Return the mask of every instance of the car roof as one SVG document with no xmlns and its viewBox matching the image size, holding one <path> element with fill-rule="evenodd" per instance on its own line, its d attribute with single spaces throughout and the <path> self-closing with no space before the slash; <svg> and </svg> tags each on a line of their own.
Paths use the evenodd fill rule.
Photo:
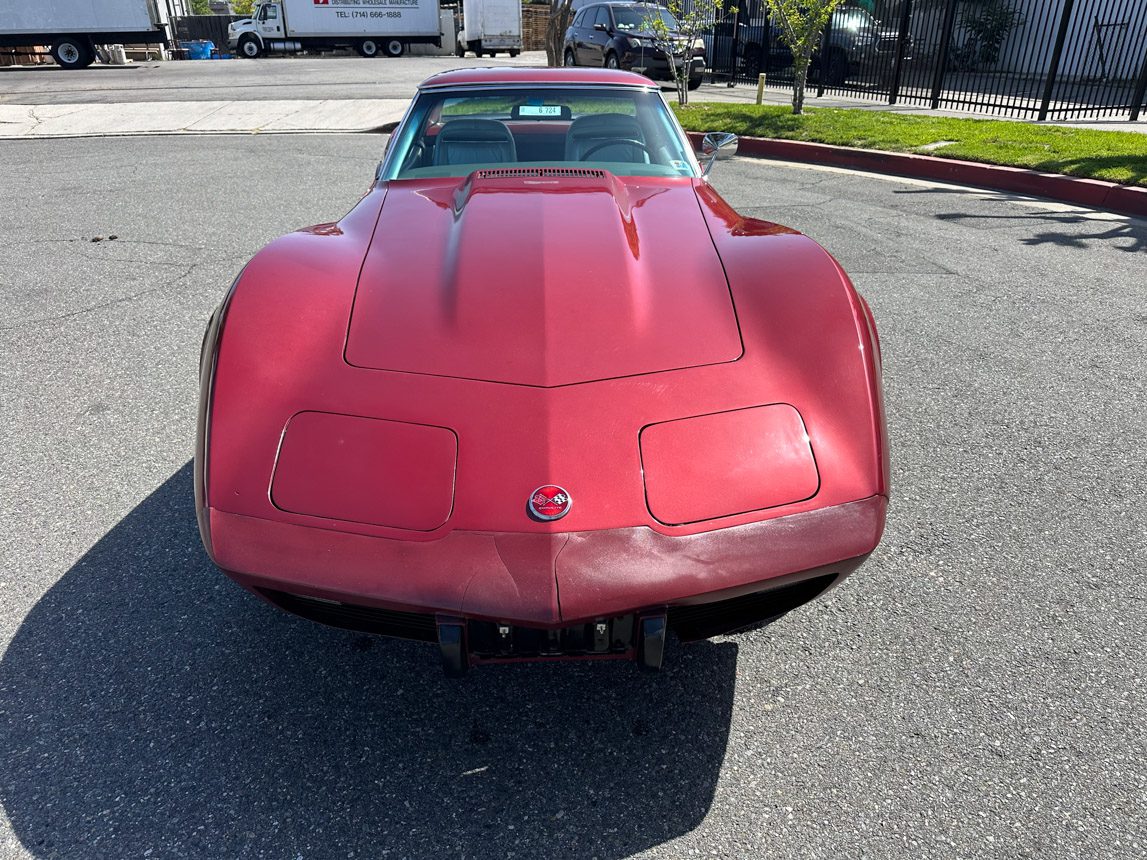
<svg viewBox="0 0 1147 860">
<path fill-rule="evenodd" d="M 592 0 L 592 2 L 585 3 L 576 11 L 593 6 L 625 7 L 654 8 L 667 8 L 660 4 L 646 0 Z"/>
<path fill-rule="evenodd" d="M 644 76 L 627 71 L 590 68 L 548 68 L 492 67 L 459 69 L 439 73 L 424 80 L 419 86 L 419 90 L 443 87 L 484 85 L 496 86 L 503 84 L 521 85 L 540 84 L 558 84 L 616 86 L 639 86 L 645 88 L 655 88 L 656 84 Z"/>
<path fill-rule="evenodd" d="M 593 5 L 606 5 L 602 0 L 572 0 L 571 5 L 571 11 L 575 12 Z M 614 0 L 608 5 L 633 5 L 636 0 Z"/>
</svg>

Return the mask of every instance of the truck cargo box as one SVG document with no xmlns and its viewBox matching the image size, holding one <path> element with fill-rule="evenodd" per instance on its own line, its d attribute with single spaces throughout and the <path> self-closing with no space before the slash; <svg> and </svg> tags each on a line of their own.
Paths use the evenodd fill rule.
<svg viewBox="0 0 1147 860">
<path fill-rule="evenodd" d="M 37 35 L 53 33 L 137 33 L 155 31 L 159 25 L 166 22 L 166 14 L 153 0 L 3 0 L 0 4 L 0 35 Z"/>
<path fill-rule="evenodd" d="M 439 34 L 439 6 L 436 0 L 324 0 L 281 0 L 285 8 L 286 38 L 361 35 L 377 35 L 394 36 Z"/>
</svg>

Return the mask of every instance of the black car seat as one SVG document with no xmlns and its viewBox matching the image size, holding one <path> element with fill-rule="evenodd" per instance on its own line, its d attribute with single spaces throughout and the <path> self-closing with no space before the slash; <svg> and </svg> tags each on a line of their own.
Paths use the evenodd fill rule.
<svg viewBox="0 0 1147 860">
<path fill-rule="evenodd" d="M 516 162 L 517 158 L 513 136 L 507 127 L 497 120 L 479 119 L 456 119 L 446 122 L 436 137 L 434 156 L 434 165 L 497 163 Z"/>
<path fill-rule="evenodd" d="M 644 143 L 644 136 L 640 125 L 634 117 L 622 114 L 587 114 L 573 121 L 567 131 L 565 154 L 565 161 L 581 161 L 589 155 L 589 160 L 640 163 L 647 163 L 649 159 L 645 148 L 624 141 L 634 140 Z"/>
</svg>

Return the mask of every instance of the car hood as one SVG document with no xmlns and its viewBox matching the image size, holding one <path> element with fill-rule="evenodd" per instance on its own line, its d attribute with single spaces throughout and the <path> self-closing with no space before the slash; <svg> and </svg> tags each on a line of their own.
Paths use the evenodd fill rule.
<svg viewBox="0 0 1147 860">
<path fill-rule="evenodd" d="M 620 35 L 638 38 L 645 40 L 652 40 L 657 38 L 657 34 L 651 30 L 639 30 L 635 31 L 626 31 Z M 676 30 L 670 30 L 667 34 L 667 38 L 674 41 L 683 40 L 682 34 Z"/>
<path fill-rule="evenodd" d="M 595 169 L 507 169 L 476 172 L 466 179 L 392 180 L 360 274 L 344 353 L 347 362 L 358 367 L 534 386 L 551 387 L 734 361 L 744 352 L 729 286 L 689 178 L 620 177 Z"/>
</svg>

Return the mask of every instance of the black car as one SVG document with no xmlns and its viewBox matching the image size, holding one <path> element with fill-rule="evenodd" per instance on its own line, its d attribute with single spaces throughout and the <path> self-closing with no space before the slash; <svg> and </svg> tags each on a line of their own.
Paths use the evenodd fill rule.
<svg viewBox="0 0 1147 860">
<path fill-rule="evenodd" d="M 577 12 L 565 34 L 563 62 L 565 66 L 590 66 L 629 70 L 657 80 L 674 80 L 673 68 L 668 54 L 653 44 L 653 37 L 647 22 L 651 19 L 661 18 L 674 38 L 679 38 L 679 23 L 668 10 L 659 5 L 621 2 L 586 5 Z M 699 39 L 689 52 L 688 89 L 695 89 L 700 85 L 705 66 L 703 43 Z"/>
<path fill-rule="evenodd" d="M 862 73 L 877 78 L 890 76 L 895 60 L 899 37 L 897 30 L 885 27 L 862 8 L 845 5 L 834 11 L 822 46 L 818 46 L 811 58 L 810 76 L 816 80 L 824 69 L 826 84 L 840 86 L 851 76 Z M 705 33 L 706 53 L 715 71 L 733 68 L 752 78 L 762 71 L 777 71 L 792 67 L 793 56 L 779 35 L 780 26 L 769 20 L 767 8 L 760 0 L 748 0 L 751 13 L 737 23 L 738 39 L 734 45 L 734 16 L 728 16 L 716 23 L 711 33 Z M 904 59 L 912 59 L 913 39 L 908 36 L 904 51 Z M 828 48 L 826 61 L 821 55 L 824 45 Z"/>
</svg>

